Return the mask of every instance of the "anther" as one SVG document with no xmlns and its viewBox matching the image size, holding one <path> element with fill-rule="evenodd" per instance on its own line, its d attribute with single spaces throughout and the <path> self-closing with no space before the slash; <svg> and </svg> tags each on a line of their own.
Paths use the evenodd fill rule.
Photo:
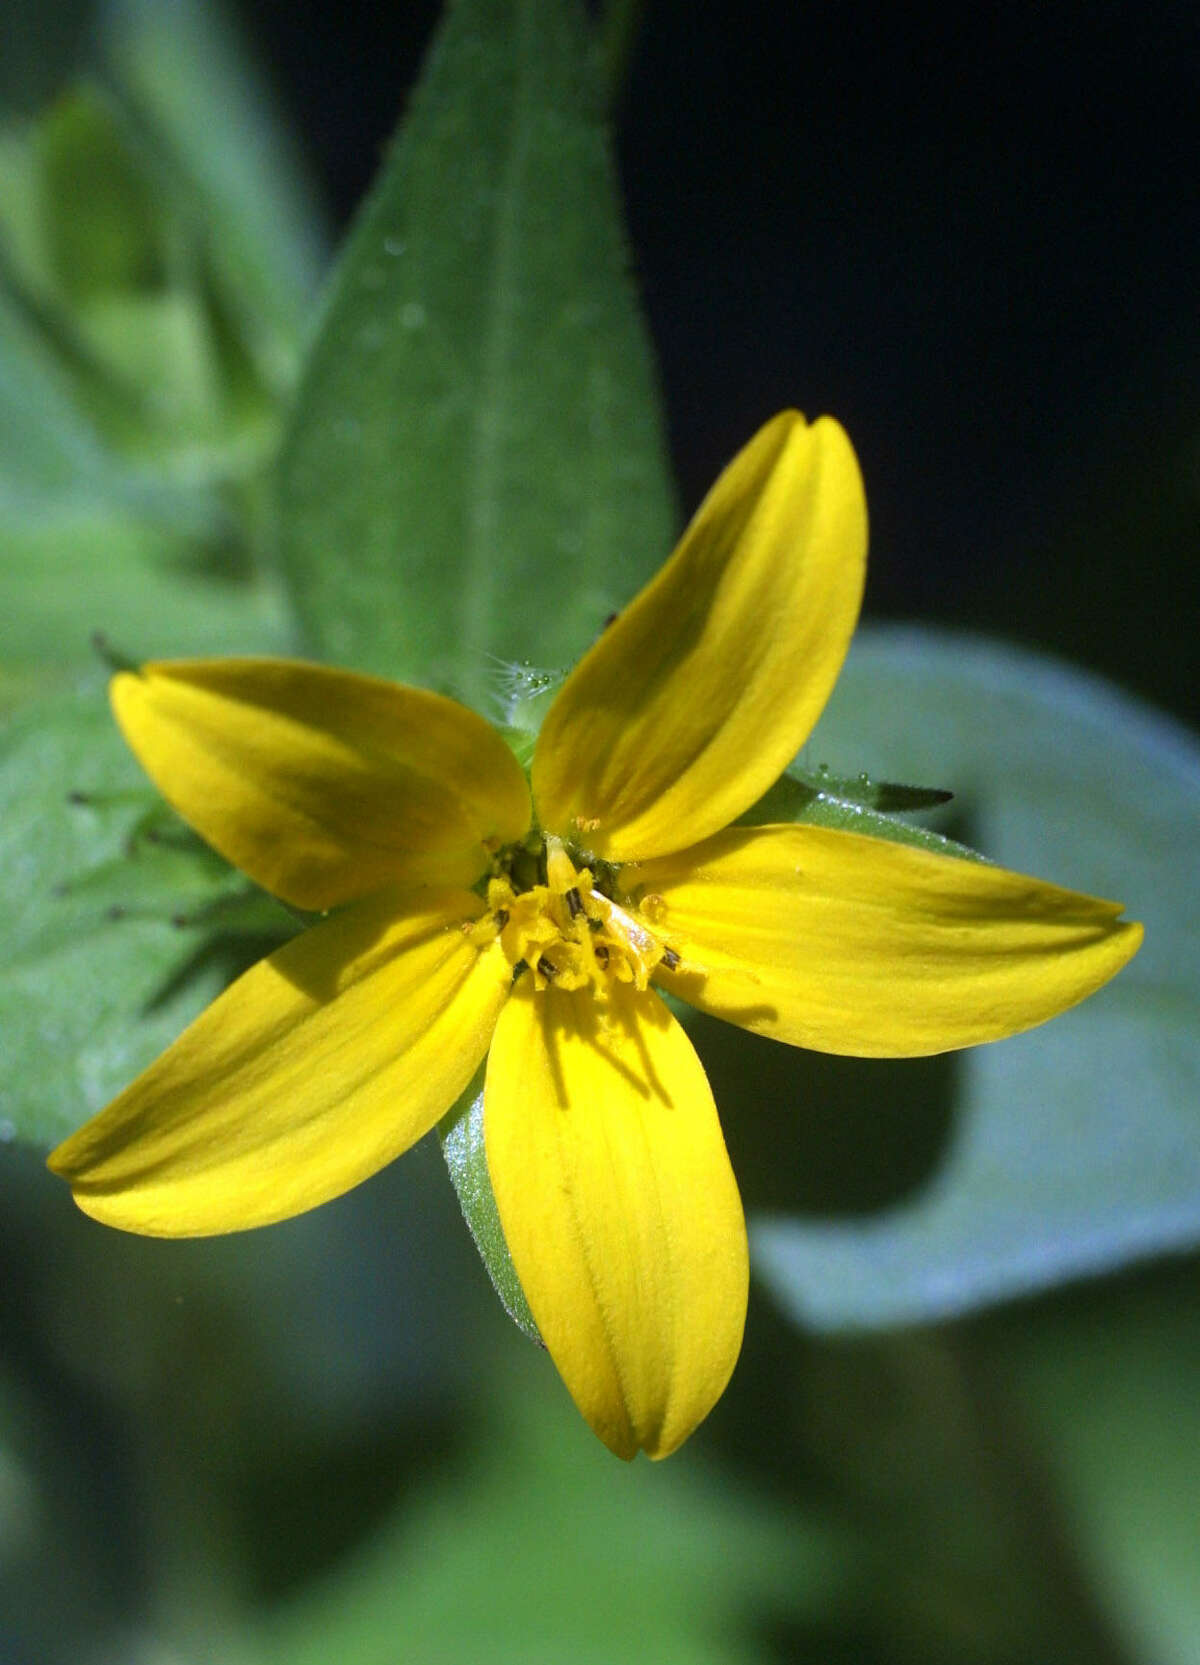
<svg viewBox="0 0 1200 1665">
<path fill-rule="evenodd" d="M 496 927 L 501 930 L 508 924 L 510 916 L 508 910 L 504 908 L 500 908 L 495 911 L 493 917 Z"/>
<path fill-rule="evenodd" d="M 598 943 L 594 945 L 594 953 L 597 964 L 602 968 L 607 967 L 610 955 L 609 947 L 604 943 Z"/>
<path fill-rule="evenodd" d="M 564 893 L 569 913 L 572 918 L 578 918 L 583 912 L 583 903 L 579 891 L 576 887 L 571 887 Z"/>
<path fill-rule="evenodd" d="M 664 898 L 658 893 L 651 892 L 643 895 L 638 903 L 639 909 L 643 916 L 653 924 L 657 924 L 665 917 L 667 910 L 667 905 Z"/>
<path fill-rule="evenodd" d="M 664 947 L 662 951 L 662 962 L 666 969 L 670 971 L 676 970 L 680 963 L 680 957 L 677 952 L 669 947 Z"/>
<path fill-rule="evenodd" d="M 537 970 L 551 982 L 557 974 L 557 967 L 544 956 L 540 956 L 537 965 Z"/>
</svg>

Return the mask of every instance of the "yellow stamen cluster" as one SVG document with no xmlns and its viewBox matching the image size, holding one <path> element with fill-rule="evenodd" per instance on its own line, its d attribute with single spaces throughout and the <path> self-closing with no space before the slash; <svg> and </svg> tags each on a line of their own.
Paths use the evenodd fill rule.
<svg viewBox="0 0 1200 1665">
<path fill-rule="evenodd" d="M 577 990 L 589 987 L 602 999 L 613 981 L 632 984 L 643 991 L 660 965 L 669 971 L 679 968 L 680 956 L 642 921 L 603 893 L 589 867 L 577 868 L 560 840 L 549 835 L 545 841 L 545 882 L 518 889 L 505 873 L 489 879 L 486 894 L 488 912 L 474 929 L 482 941 L 497 935 L 512 966 L 528 968 L 536 989 L 554 988 Z"/>
</svg>

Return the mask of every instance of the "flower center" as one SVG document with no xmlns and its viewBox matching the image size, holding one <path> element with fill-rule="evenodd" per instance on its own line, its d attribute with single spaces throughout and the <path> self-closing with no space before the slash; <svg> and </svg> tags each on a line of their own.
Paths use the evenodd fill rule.
<svg viewBox="0 0 1200 1665">
<path fill-rule="evenodd" d="M 487 913 L 471 931 L 480 944 L 497 938 L 517 974 L 529 973 L 539 991 L 551 986 L 567 990 L 590 988 L 603 999 L 613 981 L 632 984 L 643 991 L 660 965 L 668 971 L 678 969 L 681 957 L 644 922 L 612 898 L 614 871 L 576 866 L 560 838 L 547 834 L 535 848 L 524 844 L 502 854 L 486 888 Z"/>
</svg>

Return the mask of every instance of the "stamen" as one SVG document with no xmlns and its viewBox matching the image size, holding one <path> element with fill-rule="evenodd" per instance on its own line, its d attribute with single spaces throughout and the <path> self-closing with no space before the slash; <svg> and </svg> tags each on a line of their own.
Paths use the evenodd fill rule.
<svg viewBox="0 0 1200 1665">
<path fill-rule="evenodd" d="M 575 868 L 560 839 L 552 835 L 548 835 L 545 842 L 547 883 L 553 892 L 563 894 L 576 885 L 577 876 Z"/>
<path fill-rule="evenodd" d="M 653 925 L 659 924 L 666 915 L 667 907 L 665 900 L 662 896 L 654 892 L 649 892 L 641 896 L 638 902 L 639 911 Z"/>
<path fill-rule="evenodd" d="M 649 909 L 639 900 L 628 910 L 611 899 L 618 870 L 601 863 L 596 874 L 590 866 L 578 866 L 561 837 L 546 834 L 539 853 L 531 839 L 512 851 L 508 860 L 501 860 L 487 886 L 488 914 L 470 929 L 481 946 L 498 938 L 517 975 L 527 969 L 539 993 L 552 984 L 560 991 L 589 990 L 598 1001 L 605 1002 L 615 982 L 647 990 L 658 969 L 673 973 L 684 964 L 678 951 L 663 944 L 654 927 L 666 908 L 661 896 L 651 896 Z"/>
</svg>

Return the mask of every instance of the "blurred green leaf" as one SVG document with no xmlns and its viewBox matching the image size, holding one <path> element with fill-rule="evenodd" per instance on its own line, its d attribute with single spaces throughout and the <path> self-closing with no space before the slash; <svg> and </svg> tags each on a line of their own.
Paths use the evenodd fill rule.
<svg viewBox="0 0 1200 1665">
<path fill-rule="evenodd" d="M 386 1527 L 345 1568 L 302 1593 L 261 1626 L 262 1665 L 353 1660 L 355 1665 L 394 1665 L 400 1636 L 405 1656 L 425 1662 L 487 1660 L 493 1665 L 530 1665 L 570 1660 L 573 1665 L 612 1665 L 613 1661 L 653 1660 L 656 1665 L 746 1665 L 776 1657 L 759 1632 L 781 1611 L 821 1610 L 841 1578 L 846 1552 L 837 1532 L 815 1527 L 797 1511 L 748 1495 L 695 1459 L 677 1457 L 665 1466 L 616 1464 L 578 1417 L 543 1354 L 509 1351 L 505 1368 L 495 1368 L 490 1424 L 467 1465 L 408 1495 Z"/>
<path fill-rule="evenodd" d="M 283 553 L 313 646 L 324 657 L 450 689 L 478 705 L 494 703 L 496 676 L 527 657 L 550 668 L 569 663 L 669 551 L 674 521 L 651 360 L 633 292 L 601 107 L 599 67 L 582 8 L 570 0 L 460 0 L 447 13 L 399 137 L 349 240 L 297 404 L 281 480 Z"/>
<path fill-rule="evenodd" d="M 261 98 L 212 8 L 127 4 L 105 8 L 102 31 L 110 80 L 82 80 L 36 118 L 0 133 L 0 706 L 28 696 L 87 661 L 89 633 L 100 628 L 136 656 L 287 649 L 291 633 L 273 563 L 266 478 L 278 444 L 282 397 L 294 378 L 315 281 L 319 237 Z"/>
<path fill-rule="evenodd" d="M 132 114 L 119 90 L 83 80 L 33 121 L 0 136 L 0 274 L 12 308 L 106 444 L 134 461 L 157 463 L 176 487 L 194 487 L 244 472 L 277 439 L 280 386 L 273 386 L 254 361 L 254 322 L 231 288 L 221 290 L 215 266 L 220 243 L 213 209 L 181 185 L 164 136 Z M 294 370 L 299 334 L 297 324 L 291 362 Z"/>
<path fill-rule="evenodd" d="M 1133 1665 L 1111 1636 L 1101 1592 L 1089 1586 L 1056 1492 L 1006 1384 L 1010 1372 L 1000 1349 L 987 1350 L 980 1335 L 989 1321 L 865 1336 L 804 1336 L 781 1315 L 752 1300 L 742 1359 L 715 1419 L 722 1448 L 739 1459 L 737 1473 L 799 1498 L 814 1521 L 839 1524 L 856 1549 L 840 1584 L 831 1585 L 821 1625 L 790 1622 L 769 1658 L 804 1665 L 1089 1665 Z M 1043 1342 L 1053 1347 L 1053 1324 L 1040 1329 Z"/>
<path fill-rule="evenodd" d="M 257 73 L 226 9 L 207 0 L 107 0 L 100 13 L 101 59 L 155 143 L 167 186 L 178 208 L 203 229 L 204 254 L 238 333 L 251 351 L 263 382 L 277 395 L 291 390 L 312 316 L 316 288 L 326 257 L 326 233 L 309 181 L 267 81 Z"/>
<path fill-rule="evenodd" d="M 46 1171 L 39 1151 L 14 1145 L 0 1149 L 0 1331 L 0 1657 L 6 1665 L 131 1665 L 165 1658 L 261 1665 L 240 1626 L 319 1571 L 340 1564 L 396 1499 L 452 1465 L 464 1392 L 480 1371 L 478 1313 L 520 1351 L 478 1283 L 438 1153 L 428 1144 L 331 1205 L 265 1230 L 189 1240 L 148 1239 L 99 1226 L 76 1209 L 64 1184 Z M 62 1555 L 70 1557 L 71 1579 L 61 1579 Z"/>
<path fill-rule="evenodd" d="M 101 688 L 32 706 L 0 730 L 0 903 L 5 921 L 5 956 L 0 978 L 0 1028 L 5 1038 L 5 1072 L 0 1088 L 0 1134 L 49 1146 L 99 1108 L 157 1054 L 270 937 L 280 941 L 295 928 L 286 912 L 246 889 L 245 881 L 201 849 L 143 837 L 146 816 L 158 813 L 158 802 L 112 723 Z"/>
<path fill-rule="evenodd" d="M 127 499 L 134 487 L 127 464 L 105 448 L 80 398 L 72 374 L 29 312 L 0 281 L 0 503 L 4 508 L 3 527 L 56 506 L 93 506 L 99 501 Z"/>
<path fill-rule="evenodd" d="M 44 0 L 5 0 L 3 19 L 3 49 L 0 53 L 0 119 L 37 110 L 69 78 L 83 57 L 87 31 L 93 11 L 92 0 L 56 0 L 48 6 Z"/>
<path fill-rule="evenodd" d="M 1023 1310 L 997 1326 L 989 1338 L 995 1370 L 1015 1385 L 1044 1462 L 1060 1488 L 1078 1552 L 1115 1627 L 1141 1665 L 1195 1665 L 1200 1627 L 1200 1580 L 1197 1576 L 1197 1500 L 1200 1496 L 1200 1405 L 1194 1387 L 1200 1371 L 1200 1310 L 1196 1298 L 1196 1264 L 1172 1267 L 1096 1291 L 1083 1291 L 1048 1314 Z"/>
<path fill-rule="evenodd" d="M 953 1108 L 949 1142 L 935 1171 L 900 1200 L 856 1217 L 760 1216 L 753 1229 L 755 1266 L 794 1317 L 818 1328 L 867 1328 L 932 1320 L 1200 1241 L 1200 910 L 1195 831 L 1200 800 L 1200 753 L 1187 732 L 1093 678 L 1031 653 L 930 631 L 864 631 L 806 756 L 954 787 L 956 830 L 1006 865 L 1123 902 L 1147 926 L 1144 949 L 1117 981 L 1084 1005 L 1027 1035 L 941 1061 Z M 932 1083 L 932 1071 L 896 1064 L 916 1078 Z M 890 1118 L 877 1099 L 873 1118 L 882 1131 Z"/>
<path fill-rule="evenodd" d="M 36 131 L 42 205 L 41 228 L 45 242 L 46 277 L 73 298 L 160 287 L 166 282 L 165 253 L 159 225 L 163 215 L 148 177 L 105 101 L 85 84 L 65 95 L 46 112 Z"/>
</svg>

